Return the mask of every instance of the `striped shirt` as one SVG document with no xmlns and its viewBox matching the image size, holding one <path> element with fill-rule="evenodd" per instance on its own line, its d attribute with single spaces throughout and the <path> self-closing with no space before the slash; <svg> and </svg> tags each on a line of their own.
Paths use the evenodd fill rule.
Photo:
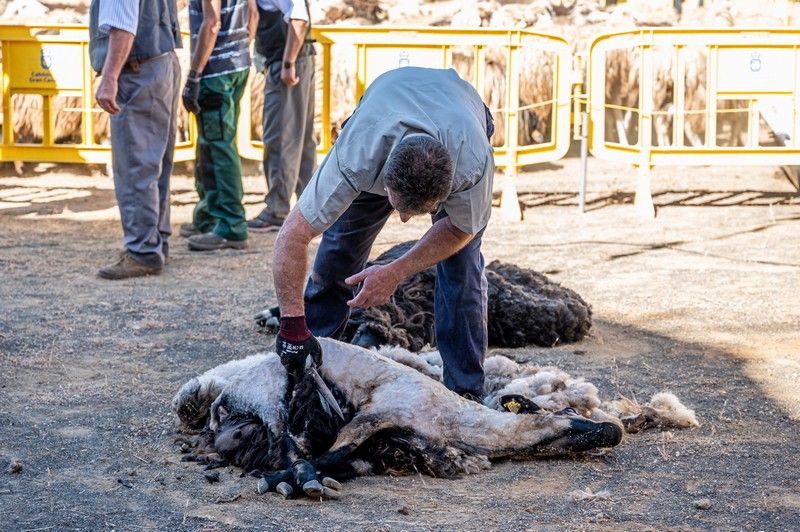
<svg viewBox="0 0 800 532">
<path fill-rule="evenodd" d="M 284 21 L 288 23 L 291 20 L 297 20 L 310 21 L 310 17 L 305 0 L 296 1 L 290 0 L 257 0 L 258 6 L 265 11 L 280 11 L 284 16 Z"/>
<path fill-rule="evenodd" d="M 113 28 L 120 29 L 136 36 L 139 17 L 139 1 L 123 0 L 98 0 L 99 4 L 99 31 L 106 34 Z"/>
<path fill-rule="evenodd" d="M 233 73 L 249 69 L 251 64 L 250 49 L 250 38 L 248 29 L 249 9 L 247 0 L 221 0 L 220 11 L 220 28 L 212 52 L 202 73 L 202 78 L 209 78 Z M 190 0 L 188 5 L 190 20 L 191 41 L 192 51 L 196 49 L 199 30 L 203 20 L 202 0 Z"/>
</svg>

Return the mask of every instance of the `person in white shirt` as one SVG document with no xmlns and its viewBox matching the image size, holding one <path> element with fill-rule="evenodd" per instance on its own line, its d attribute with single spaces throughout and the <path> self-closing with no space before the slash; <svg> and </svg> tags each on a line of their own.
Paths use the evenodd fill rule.
<svg viewBox="0 0 800 532">
<path fill-rule="evenodd" d="M 182 45 L 175 0 L 92 0 L 90 7 L 90 55 L 92 67 L 102 78 L 95 94 L 98 105 L 111 115 L 112 164 L 115 190 L 123 231 L 124 250 L 114 263 L 100 269 L 97 275 L 106 279 L 117 279 L 160 274 L 169 255 L 168 240 L 171 233 L 169 202 L 169 190 L 177 128 L 177 107 L 180 85 L 180 65 L 174 50 Z"/>
</svg>

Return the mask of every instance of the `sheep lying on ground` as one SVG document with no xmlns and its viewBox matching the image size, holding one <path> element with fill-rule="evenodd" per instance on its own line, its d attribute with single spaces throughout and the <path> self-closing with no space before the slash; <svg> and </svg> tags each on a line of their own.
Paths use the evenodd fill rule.
<svg viewBox="0 0 800 532">
<path fill-rule="evenodd" d="M 596 420 L 585 418 L 569 408 L 557 413 L 535 408 L 525 415 L 497 411 L 458 396 L 431 377 L 374 351 L 321 337 L 324 356 L 318 372 L 331 389 L 344 415 L 344 420 L 335 415 L 318 391 L 309 371 L 297 385 L 291 398 L 286 393 L 287 375 L 275 353 L 258 355 L 219 366 L 187 382 L 174 397 L 173 407 L 184 430 L 205 427 L 191 458 L 214 465 L 229 463 L 263 476 L 259 486 L 260 491 L 278 491 L 287 497 L 302 492 L 312 496 L 338 497 L 338 481 L 369 474 L 398 474 L 418 472 L 440 477 L 451 477 L 486 469 L 494 459 L 561 455 L 617 445 L 623 436 L 622 424 L 596 411 Z M 435 359 L 425 363 L 434 366 Z"/>
<path fill-rule="evenodd" d="M 502 355 L 488 357 L 484 362 L 485 379 L 484 390 L 484 405 L 495 410 L 525 413 L 540 410 L 556 412 L 570 407 L 579 414 L 590 418 L 599 416 L 598 411 L 620 420 L 627 432 L 632 433 L 651 428 L 674 428 L 683 429 L 699 427 L 699 423 L 693 410 L 687 408 L 673 393 L 663 392 L 654 394 L 648 403 L 641 405 L 635 401 L 624 397 L 610 401 L 601 401 L 597 387 L 581 378 L 574 378 L 558 368 L 550 366 L 540 367 L 530 364 L 520 364 Z M 442 362 L 438 352 L 434 351 L 416 354 L 397 347 L 384 347 L 377 350 L 380 354 L 413 368 L 436 380 L 441 380 Z"/>
<path fill-rule="evenodd" d="M 519 347 L 530 344 L 550 347 L 557 344 L 580 341 L 591 329 L 591 308 L 577 293 L 550 280 L 542 274 L 510 264 L 494 261 L 486 266 L 488 285 L 488 324 L 489 344 L 502 347 Z M 436 268 L 432 267 L 408 278 L 399 285 L 392 298 L 386 304 L 366 309 L 356 309 L 352 312 L 342 340 L 365 347 L 395 345 L 417 352 L 427 345 L 435 346 L 433 307 L 433 292 Z M 415 242 L 411 241 L 394 246 L 367 265 L 385 264 L 403 255 Z M 279 309 L 275 307 L 258 313 L 255 320 L 269 332 L 277 332 Z"/>
</svg>

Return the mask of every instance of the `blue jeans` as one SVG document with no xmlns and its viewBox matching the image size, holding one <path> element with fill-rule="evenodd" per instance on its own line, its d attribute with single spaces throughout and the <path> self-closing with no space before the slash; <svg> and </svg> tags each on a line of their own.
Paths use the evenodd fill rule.
<svg viewBox="0 0 800 532">
<path fill-rule="evenodd" d="M 438 347 L 444 363 L 444 385 L 457 393 L 470 393 L 482 397 L 484 379 L 483 362 L 488 340 L 487 325 L 487 282 L 484 273 L 484 260 L 480 250 L 483 229 L 459 252 L 437 264 L 434 300 L 435 328 Z M 355 289 L 344 282 L 346 278 L 362 270 L 367 261 L 375 239 L 393 210 L 386 197 L 362 192 L 345 212 L 323 235 L 305 292 L 306 319 L 309 327 L 316 336 L 339 338 L 345 330 L 350 311 L 346 302 L 353 298 Z M 447 215 L 442 209 L 431 218 L 435 222 Z"/>
</svg>

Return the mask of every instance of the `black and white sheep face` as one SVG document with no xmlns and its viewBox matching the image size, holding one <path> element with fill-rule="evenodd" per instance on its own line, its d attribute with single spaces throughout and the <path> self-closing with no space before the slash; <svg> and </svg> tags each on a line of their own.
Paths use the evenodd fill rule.
<svg viewBox="0 0 800 532">
<path fill-rule="evenodd" d="M 366 474 L 399 474 L 417 471 L 443 477 L 472 473 L 488 467 L 489 460 L 512 457 L 550 456 L 616 445 L 623 435 L 619 422 L 589 420 L 569 410 L 557 413 L 542 410 L 523 415 L 497 411 L 458 396 L 431 377 L 372 351 L 329 339 L 320 339 L 324 354 L 319 372 L 333 391 L 346 416 L 345 422 L 326 410 L 314 387 L 298 385 L 289 404 L 285 398 L 286 375 L 273 353 L 238 361 L 239 373 L 232 372 L 229 364 L 212 369 L 181 389 L 174 402 L 176 412 L 195 411 L 185 402 L 209 403 L 200 391 L 219 395 L 211 401 L 209 425 L 224 453 L 248 468 L 259 468 L 265 475 L 265 489 L 277 490 L 280 483 L 294 492 L 321 493 L 332 484 L 326 475 L 340 480 Z M 237 448 L 237 444 L 251 439 L 260 434 L 257 450 Z M 262 425 L 251 423 L 257 417 Z"/>
</svg>

